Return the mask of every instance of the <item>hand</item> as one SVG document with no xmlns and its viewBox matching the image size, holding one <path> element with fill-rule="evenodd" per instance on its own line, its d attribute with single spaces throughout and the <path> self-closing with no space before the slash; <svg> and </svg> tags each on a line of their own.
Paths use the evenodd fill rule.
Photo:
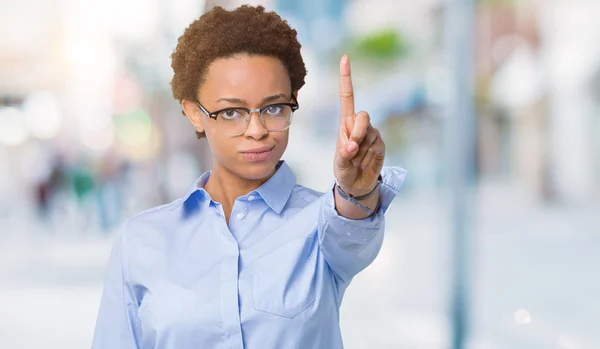
<svg viewBox="0 0 600 349">
<path fill-rule="evenodd" d="M 344 191 L 355 196 L 361 196 L 371 191 L 375 186 L 383 166 L 385 154 L 385 145 L 378 130 L 371 127 L 369 114 L 363 111 L 355 114 L 354 107 L 354 98 L 349 59 L 345 54 L 340 61 L 340 88 L 341 110 L 340 124 L 334 163 L 334 174 L 339 184 Z"/>
</svg>

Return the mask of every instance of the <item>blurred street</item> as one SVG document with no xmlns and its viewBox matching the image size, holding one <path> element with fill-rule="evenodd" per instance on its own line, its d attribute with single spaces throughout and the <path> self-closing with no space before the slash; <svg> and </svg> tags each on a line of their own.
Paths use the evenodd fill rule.
<svg viewBox="0 0 600 349">
<path fill-rule="evenodd" d="M 109 252 L 117 229 L 130 216 L 181 197 L 197 177 L 211 167 L 212 155 L 206 139 L 199 140 L 171 90 L 172 69 L 170 56 L 186 26 L 217 4 L 232 9 L 244 3 L 261 4 L 283 16 L 297 32 L 308 74 L 298 96 L 299 110 L 294 113 L 285 159 L 303 185 L 323 192 L 331 184 L 333 155 L 339 124 L 339 58 L 346 53 L 351 57 L 356 109 L 367 111 L 386 144 L 386 163 L 407 169 L 408 177 L 388 215 L 386 239 L 376 262 L 356 277 L 344 298 L 341 323 L 346 349 L 459 349 L 452 342 L 463 327 L 467 344 L 462 349 L 600 349 L 600 102 L 600 0 L 481 0 L 475 1 L 409 0 L 160 0 L 148 2 L 137 0 L 11 0 L 0 3 L 0 349 L 90 348 Z M 466 326 L 451 320 L 458 274 L 473 282 L 466 287 Z"/>
</svg>

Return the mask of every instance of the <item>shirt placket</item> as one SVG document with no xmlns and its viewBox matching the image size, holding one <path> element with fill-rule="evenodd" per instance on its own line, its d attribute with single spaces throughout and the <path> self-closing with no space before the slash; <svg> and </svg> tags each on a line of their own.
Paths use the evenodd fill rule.
<svg viewBox="0 0 600 349">
<path fill-rule="evenodd" d="M 221 309 L 224 326 L 224 340 L 226 348 L 235 349 L 244 349 L 241 326 L 239 303 L 239 286 L 238 282 L 239 272 L 239 260 L 240 256 L 238 244 L 234 235 L 225 222 L 223 214 L 220 227 L 225 230 L 222 235 L 226 237 L 225 239 L 226 247 L 226 255 L 221 265 Z M 234 219 L 245 219 L 245 210 L 237 212 L 233 211 L 229 222 Z M 242 212 L 244 216 L 241 216 Z"/>
</svg>

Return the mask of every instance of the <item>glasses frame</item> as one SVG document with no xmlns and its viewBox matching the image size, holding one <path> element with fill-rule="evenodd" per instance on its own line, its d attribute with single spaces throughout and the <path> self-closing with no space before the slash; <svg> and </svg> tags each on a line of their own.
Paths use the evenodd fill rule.
<svg viewBox="0 0 600 349">
<path fill-rule="evenodd" d="M 253 109 L 248 108 L 244 107 L 231 107 L 218 110 L 214 112 L 210 112 L 204 107 L 201 104 L 197 99 L 196 103 L 200 110 L 210 118 L 216 121 L 220 113 L 225 112 L 231 110 L 241 110 L 246 111 L 248 116 L 245 121 L 246 122 L 246 126 L 243 131 L 237 134 L 230 135 L 233 137 L 238 136 L 245 133 L 250 123 L 251 114 L 255 112 L 259 113 L 260 119 L 262 125 L 267 131 L 272 132 L 281 132 L 287 130 L 291 125 L 292 120 L 292 116 L 290 116 L 290 124 L 286 128 L 279 130 L 272 131 L 266 128 L 263 117 L 263 112 L 267 109 L 274 106 L 282 106 L 282 105 L 291 107 L 293 113 L 300 108 L 296 97 L 292 94 L 292 103 L 274 103 L 263 106 L 259 108 Z"/>
</svg>

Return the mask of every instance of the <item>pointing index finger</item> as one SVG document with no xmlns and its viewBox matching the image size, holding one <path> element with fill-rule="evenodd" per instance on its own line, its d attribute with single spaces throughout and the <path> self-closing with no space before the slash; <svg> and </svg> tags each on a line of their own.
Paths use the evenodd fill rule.
<svg viewBox="0 0 600 349">
<path fill-rule="evenodd" d="M 347 116 L 354 114 L 354 95 L 351 77 L 350 64 L 348 56 L 344 55 L 341 59 L 340 64 L 340 83 L 339 87 L 340 91 L 341 109 L 341 118 L 343 119 Z"/>
</svg>

